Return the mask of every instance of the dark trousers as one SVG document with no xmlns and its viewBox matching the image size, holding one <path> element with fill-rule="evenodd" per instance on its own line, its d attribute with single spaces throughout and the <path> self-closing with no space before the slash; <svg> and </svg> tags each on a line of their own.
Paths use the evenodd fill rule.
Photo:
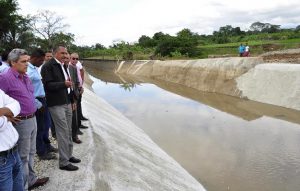
<svg viewBox="0 0 300 191">
<path fill-rule="evenodd" d="M 43 155 L 47 153 L 47 149 L 46 144 L 44 140 L 45 129 L 44 116 L 44 110 L 37 110 L 35 114 L 36 114 L 37 129 L 36 144 L 36 149 L 37 153 L 39 156 Z M 43 108 L 44 107 L 45 99 L 43 98 L 36 98 L 43 104 Z"/>
<path fill-rule="evenodd" d="M 75 139 L 77 138 L 79 127 L 78 121 L 77 108 L 76 109 L 72 111 L 72 138 Z"/>
<path fill-rule="evenodd" d="M 50 146 L 49 133 L 50 127 L 51 129 L 51 131 L 52 137 L 56 137 L 55 126 L 50 113 L 48 107 L 45 102 L 46 107 L 45 105 L 45 109 L 44 117 L 45 121 L 45 126 L 46 130 L 44 136 L 44 138 L 45 142 L 49 142 L 49 146 Z"/>
<path fill-rule="evenodd" d="M 77 101 L 77 113 L 79 121 L 83 118 L 82 109 L 81 104 L 82 96 L 80 93 L 79 99 Z"/>
</svg>

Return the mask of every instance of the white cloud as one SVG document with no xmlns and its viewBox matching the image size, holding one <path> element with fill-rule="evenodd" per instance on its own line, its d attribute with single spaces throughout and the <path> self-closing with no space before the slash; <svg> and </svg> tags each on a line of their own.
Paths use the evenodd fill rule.
<svg viewBox="0 0 300 191">
<path fill-rule="evenodd" d="M 161 31 L 165 33 L 174 34 L 184 28 L 189 28 L 194 32 L 201 34 L 209 34 L 220 27 L 228 24 L 234 26 L 241 26 L 242 29 L 246 29 L 252 23 L 256 21 L 267 22 L 275 24 L 290 26 L 297 26 L 300 19 L 299 12 L 300 2 L 297 0 L 284 1 L 280 0 L 253 0 L 248 2 L 236 0 L 226 0 L 221 2 L 214 0 L 206 0 L 205 2 L 197 0 L 187 0 L 183 1 L 175 0 L 115 0 L 107 1 L 103 0 L 75 1 L 67 0 L 63 1 L 53 0 L 49 1 L 27 0 L 19 0 L 20 9 L 21 14 L 34 14 L 40 9 L 44 9 L 57 12 L 56 13 L 65 17 L 65 22 L 71 26 L 67 31 L 76 34 L 76 43 L 90 45 L 97 43 L 101 43 L 107 46 L 111 44 L 114 39 L 120 39 L 131 42 L 136 41 L 142 35 L 152 36 L 156 32 Z"/>
</svg>

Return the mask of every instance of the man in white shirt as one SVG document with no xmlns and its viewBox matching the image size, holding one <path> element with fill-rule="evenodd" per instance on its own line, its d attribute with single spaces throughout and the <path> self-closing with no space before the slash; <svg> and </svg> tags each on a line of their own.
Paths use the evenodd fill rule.
<svg viewBox="0 0 300 191">
<path fill-rule="evenodd" d="M 18 153 L 18 149 L 16 144 L 18 140 L 19 136 L 16 130 L 13 126 L 11 122 L 19 122 L 15 117 L 19 114 L 20 110 L 20 106 L 18 102 L 14 99 L 5 94 L 1 89 L 0 91 L 0 190 L 18 190 L 23 191 L 24 189 L 23 170 L 22 166 L 22 162 Z"/>
<path fill-rule="evenodd" d="M 80 91 L 80 95 L 77 104 L 77 111 L 79 128 L 85 129 L 89 127 L 82 125 L 80 120 L 88 120 L 87 118 L 83 116 L 82 111 L 81 102 L 82 96 L 84 89 L 83 90 L 84 74 L 84 70 L 82 64 L 79 60 L 79 56 L 78 53 L 75 52 L 71 54 L 71 61 L 70 59 L 71 64 L 77 67 L 78 73 L 78 77 L 80 84 L 79 83 Z"/>
</svg>

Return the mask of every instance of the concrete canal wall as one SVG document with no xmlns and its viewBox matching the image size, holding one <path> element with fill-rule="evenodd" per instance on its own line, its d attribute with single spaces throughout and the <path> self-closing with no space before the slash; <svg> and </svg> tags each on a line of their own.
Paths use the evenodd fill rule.
<svg viewBox="0 0 300 191">
<path fill-rule="evenodd" d="M 246 58 L 232 57 L 230 58 L 222 58 L 191 60 L 179 60 L 161 61 L 157 60 L 133 61 L 109 61 L 111 62 L 93 60 L 95 61 L 84 60 L 85 66 L 106 71 L 113 71 L 116 73 L 134 76 L 139 76 L 176 83 L 182 85 L 196 89 L 201 91 L 219 93 L 236 97 L 247 98 L 251 100 L 275 105 L 293 109 L 300 110 L 300 101 L 299 97 L 300 91 L 300 64 L 272 63 L 265 64 L 263 57 L 254 57 Z"/>
</svg>

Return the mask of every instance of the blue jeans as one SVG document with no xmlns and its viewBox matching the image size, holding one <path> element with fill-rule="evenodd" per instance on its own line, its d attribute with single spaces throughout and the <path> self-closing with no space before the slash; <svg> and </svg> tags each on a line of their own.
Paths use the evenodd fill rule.
<svg viewBox="0 0 300 191">
<path fill-rule="evenodd" d="M 21 160 L 19 155 L 17 151 L 12 152 L 14 153 L 10 153 L 6 156 L 0 156 L 0 191 L 24 191 L 23 171 L 21 170 L 23 169 Z"/>
</svg>

